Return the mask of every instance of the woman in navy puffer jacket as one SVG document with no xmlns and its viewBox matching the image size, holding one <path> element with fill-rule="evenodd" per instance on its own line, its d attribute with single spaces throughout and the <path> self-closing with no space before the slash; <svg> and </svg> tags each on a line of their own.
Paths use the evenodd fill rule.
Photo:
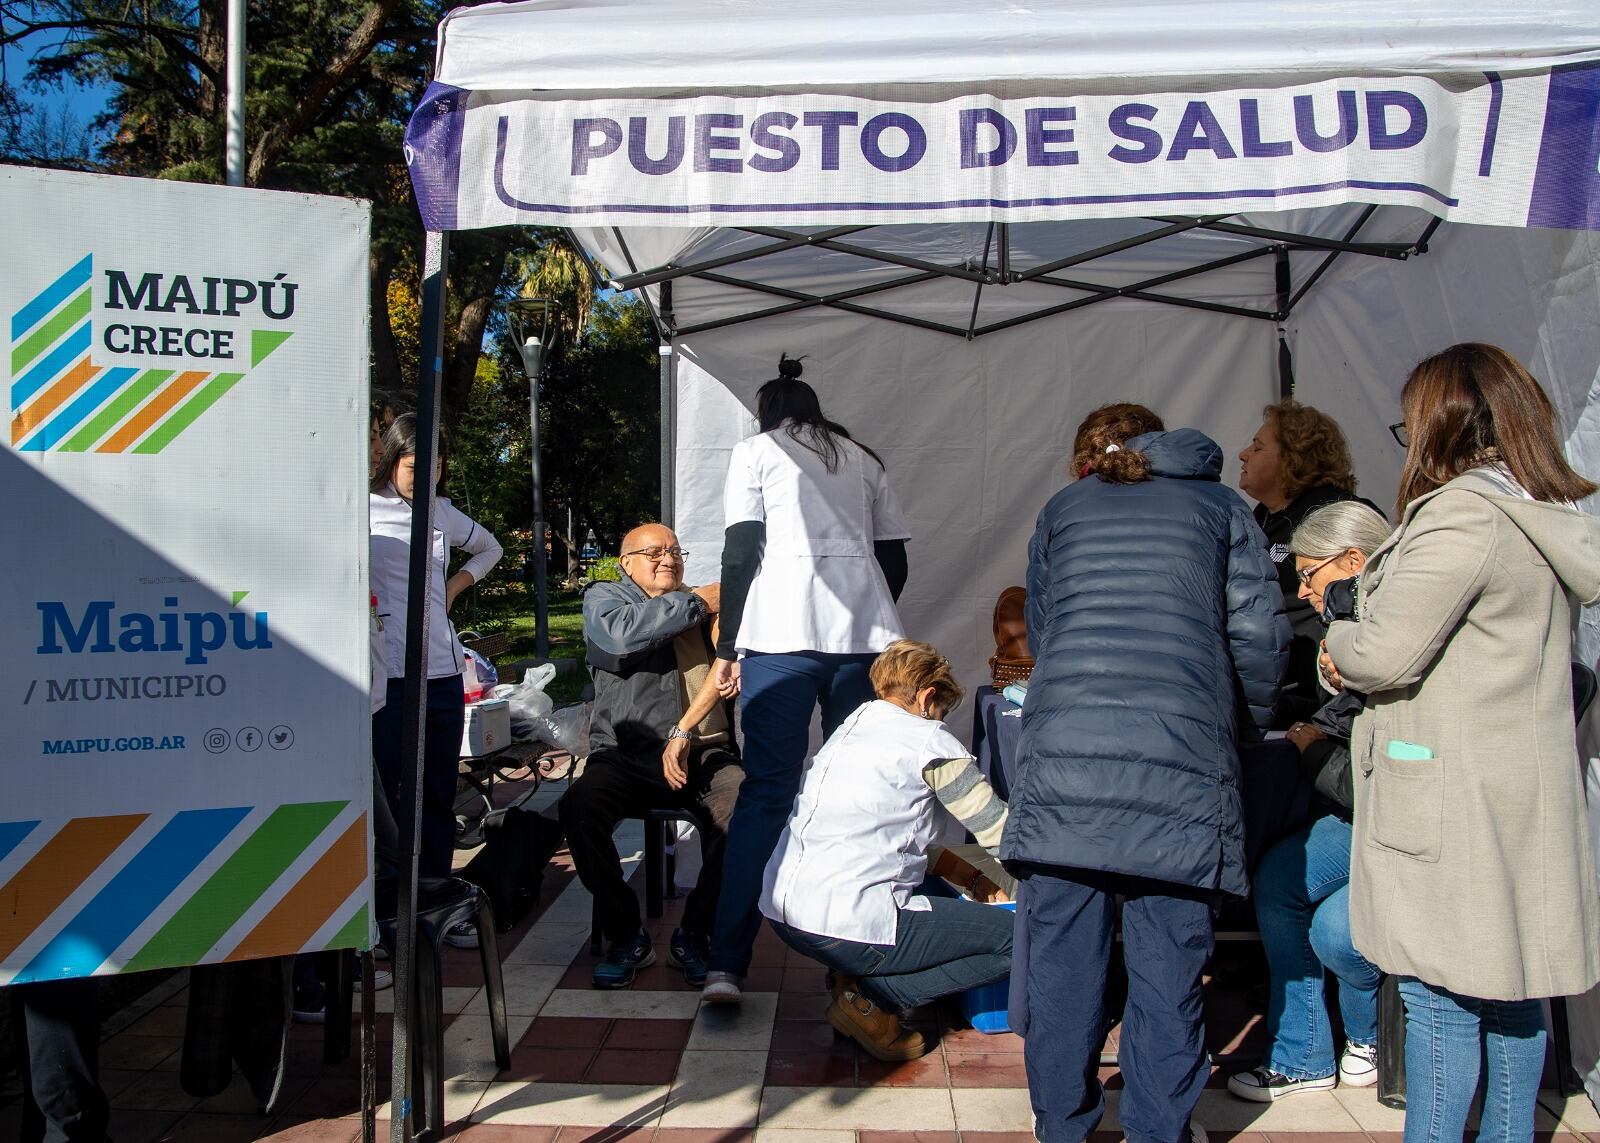
<svg viewBox="0 0 1600 1143">
<path fill-rule="evenodd" d="M 1264 540 L 1240 496 L 1220 484 L 1221 449 L 1195 429 L 1164 430 L 1159 418 L 1140 405 L 1118 404 L 1092 412 L 1077 431 L 1072 469 L 1080 477 L 1045 505 L 1029 549 L 1027 623 L 1035 664 L 1025 708 L 1019 765 L 1001 855 L 1026 881 L 1028 1035 L 1026 1057 L 1037 1137 L 1045 1143 L 1082 1143 L 1103 1117 L 1104 1095 L 1095 1070 L 1108 1023 L 1103 1001 L 1118 895 L 1124 898 L 1121 924 L 1130 985 L 1118 1055 L 1125 1084 L 1119 1115 L 1130 1143 L 1176 1143 L 1204 1136 L 1189 1119 L 1207 1077 L 1199 978 L 1212 949 L 1212 910 L 1221 894 L 1247 894 L 1236 735 L 1269 726 L 1291 636 Z"/>
</svg>

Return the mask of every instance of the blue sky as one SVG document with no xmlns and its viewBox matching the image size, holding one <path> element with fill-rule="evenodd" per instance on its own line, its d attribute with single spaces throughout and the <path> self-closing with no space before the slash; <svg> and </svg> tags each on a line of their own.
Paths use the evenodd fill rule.
<svg viewBox="0 0 1600 1143">
<path fill-rule="evenodd" d="M 113 90 L 109 85 L 98 84 L 84 87 L 69 83 L 60 88 L 50 87 L 36 88 L 24 83 L 28 70 L 29 54 L 22 46 L 8 45 L 4 48 L 7 77 L 22 99 L 37 110 L 54 118 L 63 111 L 70 115 L 82 126 L 87 127 L 91 120 L 104 109 Z"/>
</svg>

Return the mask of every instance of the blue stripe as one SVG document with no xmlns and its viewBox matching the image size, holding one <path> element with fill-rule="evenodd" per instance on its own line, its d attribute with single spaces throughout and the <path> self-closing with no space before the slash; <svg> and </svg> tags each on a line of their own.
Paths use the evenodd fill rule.
<svg viewBox="0 0 1600 1143">
<path fill-rule="evenodd" d="M 15 411 L 41 388 L 72 365 L 78 357 L 90 350 L 92 343 L 91 323 L 86 321 L 64 339 L 37 364 L 11 386 L 11 407 Z"/>
<path fill-rule="evenodd" d="M 1492 160 L 1496 144 L 1503 98 L 1502 81 L 1498 73 L 1486 72 L 1491 95 L 1484 138 L 1480 156 L 1479 177 L 1490 177 L 1492 168 Z"/>
<path fill-rule="evenodd" d="M 30 962 L 11 983 L 91 975 L 249 813 L 248 807 L 184 811 L 174 816 Z"/>
<path fill-rule="evenodd" d="M 45 451 L 59 442 L 102 405 L 131 378 L 140 371 L 134 367 L 119 367 L 108 370 L 105 375 L 59 413 L 20 447 L 19 451 Z"/>
<path fill-rule="evenodd" d="M 0 822 L 0 859 L 4 859 L 22 840 L 28 836 L 39 823 L 36 819 L 36 821 Z"/>
<path fill-rule="evenodd" d="M 66 298 L 74 294 L 89 282 L 92 272 L 92 255 L 86 255 L 80 262 L 67 271 L 44 291 L 20 309 L 12 318 L 11 335 L 13 343 L 19 340 L 25 333 L 55 310 Z"/>
</svg>

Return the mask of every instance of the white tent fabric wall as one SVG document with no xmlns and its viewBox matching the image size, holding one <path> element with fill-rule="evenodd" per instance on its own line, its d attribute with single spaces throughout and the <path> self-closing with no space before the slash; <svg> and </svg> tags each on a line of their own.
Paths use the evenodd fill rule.
<svg viewBox="0 0 1600 1143">
<path fill-rule="evenodd" d="M 1085 412 L 1112 400 L 1136 400 L 1155 406 L 1171 424 L 1195 425 L 1219 440 L 1236 475 L 1234 454 L 1256 428 L 1260 407 L 1276 395 L 1276 333 L 1268 322 L 1119 301 L 972 341 L 847 314 L 796 314 L 697 335 L 677 343 L 675 525 L 691 554 L 690 579 L 716 576 L 722 543 L 722 495 L 729 449 L 754 430 L 754 392 L 775 373 L 779 351 L 805 355 L 805 379 L 817 388 L 826 413 L 880 453 L 912 526 L 911 571 L 901 609 L 907 632 L 941 647 L 969 688 L 985 681 L 992 647 L 991 612 L 1001 588 L 1024 580 L 1027 543 L 1040 507 L 1064 484 L 1072 434 Z"/>
</svg>

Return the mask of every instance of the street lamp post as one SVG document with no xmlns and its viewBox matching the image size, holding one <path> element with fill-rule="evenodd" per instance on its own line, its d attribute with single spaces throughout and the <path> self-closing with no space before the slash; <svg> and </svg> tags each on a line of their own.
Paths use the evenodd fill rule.
<svg viewBox="0 0 1600 1143">
<path fill-rule="evenodd" d="M 535 656 L 541 659 L 549 659 L 549 643 L 547 595 L 547 569 L 539 419 L 540 386 L 545 359 L 553 340 L 555 304 L 548 298 L 516 298 L 508 306 L 510 327 L 528 378 L 530 406 L 530 441 L 533 530 L 533 561 L 535 585 Z"/>
</svg>

